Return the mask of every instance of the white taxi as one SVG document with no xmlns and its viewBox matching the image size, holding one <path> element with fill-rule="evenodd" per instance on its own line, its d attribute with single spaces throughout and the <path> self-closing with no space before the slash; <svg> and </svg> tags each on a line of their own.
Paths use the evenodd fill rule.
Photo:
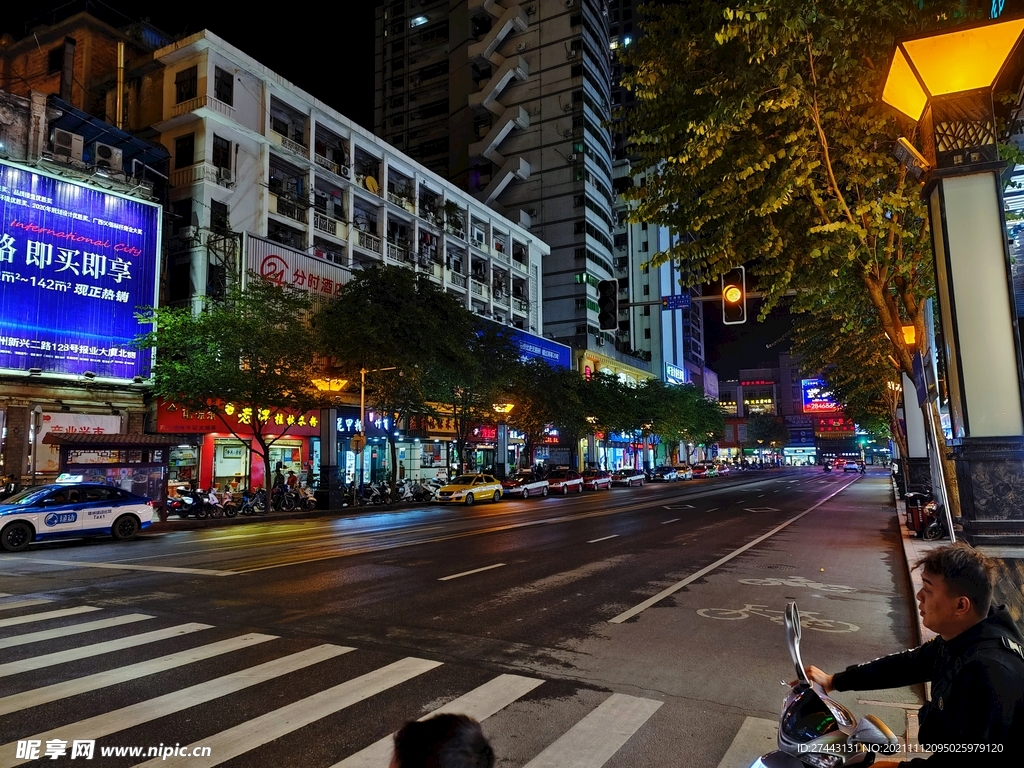
<svg viewBox="0 0 1024 768">
<path fill-rule="evenodd" d="M 0 501 L 0 545 L 5 551 L 21 551 L 34 541 L 102 535 L 109 535 L 118 540 L 127 540 L 159 520 L 158 513 L 149 499 L 112 486 L 94 483 L 60 483 L 30 487 Z"/>
</svg>

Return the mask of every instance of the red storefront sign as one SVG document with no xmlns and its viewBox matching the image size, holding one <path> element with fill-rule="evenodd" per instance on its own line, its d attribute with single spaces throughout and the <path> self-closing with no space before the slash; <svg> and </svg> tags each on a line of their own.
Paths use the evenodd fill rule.
<svg viewBox="0 0 1024 768">
<path fill-rule="evenodd" d="M 157 432 L 173 434 L 203 434 L 215 432 L 229 432 L 233 429 L 241 438 L 253 435 L 253 421 L 262 422 L 264 435 L 279 434 L 298 437 L 307 436 L 320 436 L 320 415 L 318 410 L 300 414 L 285 410 L 267 409 L 254 410 L 250 408 L 235 407 L 231 404 L 224 405 L 224 419 L 211 411 L 196 411 L 159 399 L 157 407 Z"/>
</svg>

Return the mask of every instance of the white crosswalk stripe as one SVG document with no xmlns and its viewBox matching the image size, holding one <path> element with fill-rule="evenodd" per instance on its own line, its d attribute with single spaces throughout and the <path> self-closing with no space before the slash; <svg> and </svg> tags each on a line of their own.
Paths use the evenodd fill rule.
<svg viewBox="0 0 1024 768">
<path fill-rule="evenodd" d="M 86 606 L 76 607 L 56 610 L 0 619 L 0 628 L 53 619 L 99 610 L 102 610 L 98 607 Z"/>
<path fill-rule="evenodd" d="M 8 602 L 0 602 L 0 611 L 11 610 L 27 607 L 30 607 L 51 602 L 49 599 L 29 599 L 27 600 L 23 600 Z"/>
<path fill-rule="evenodd" d="M 7 638 L 0 638 L 0 649 L 3 649 L 61 638 L 71 635 L 101 630 L 130 623 L 154 618 L 153 616 L 142 614 L 127 614 L 125 615 L 53 629 L 15 635 Z"/>
<path fill-rule="evenodd" d="M 211 628 L 208 624 L 190 623 L 141 634 L 53 653 L 13 662 L 0 664 L 0 677 L 11 675 L 126 649 L 153 642 L 169 639 L 180 635 Z"/>
</svg>

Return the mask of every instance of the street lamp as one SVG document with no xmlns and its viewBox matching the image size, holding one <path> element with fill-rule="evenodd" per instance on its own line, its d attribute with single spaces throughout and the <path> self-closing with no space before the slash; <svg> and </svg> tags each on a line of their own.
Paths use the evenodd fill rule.
<svg viewBox="0 0 1024 768">
<path fill-rule="evenodd" d="M 496 456 L 495 469 L 499 480 L 504 480 L 508 474 L 507 468 L 508 462 L 508 444 L 507 415 L 515 408 L 513 403 L 495 403 L 491 407 L 498 416 L 496 443 Z"/>
<path fill-rule="evenodd" d="M 993 87 L 1024 32 L 1024 18 L 1007 21 L 965 26 L 903 40 L 896 46 L 881 99 L 920 125 L 924 156 L 907 159 L 909 143 L 904 140 L 897 154 L 907 166 L 925 171 L 924 197 L 929 207 L 936 280 L 949 389 L 950 416 L 961 503 L 966 535 L 1007 532 L 1020 525 L 1023 511 L 1008 502 L 1024 491 L 1024 411 L 1021 406 L 1024 380 L 1003 210 L 1001 174 L 1006 164 L 998 156 Z"/>
</svg>

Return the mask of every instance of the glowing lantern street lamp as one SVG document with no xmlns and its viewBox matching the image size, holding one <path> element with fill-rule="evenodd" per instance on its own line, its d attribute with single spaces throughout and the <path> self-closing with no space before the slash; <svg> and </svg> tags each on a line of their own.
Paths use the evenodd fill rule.
<svg viewBox="0 0 1024 768">
<path fill-rule="evenodd" d="M 950 416 L 966 537 L 1011 530 L 1005 524 L 1009 518 L 1020 530 L 1024 509 L 1008 509 L 1008 500 L 1024 492 L 1024 468 L 1024 419 L 1022 415 L 1022 366 L 1003 211 L 1001 174 L 1006 164 L 998 159 L 993 87 L 1024 32 L 1024 19 L 958 27 L 901 41 L 895 50 L 881 99 L 919 124 L 923 152 L 919 155 L 905 138 L 895 152 L 916 177 L 924 176 L 935 260 L 935 270 L 950 398 Z M 1015 492 L 997 494 L 995 489 L 1008 481 Z"/>
<path fill-rule="evenodd" d="M 508 475 L 508 437 L 507 418 L 515 406 L 511 403 L 492 403 L 492 408 L 498 416 L 498 421 L 496 433 L 496 452 L 495 471 L 499 480 L 504 480 Z"/>
</svg>

